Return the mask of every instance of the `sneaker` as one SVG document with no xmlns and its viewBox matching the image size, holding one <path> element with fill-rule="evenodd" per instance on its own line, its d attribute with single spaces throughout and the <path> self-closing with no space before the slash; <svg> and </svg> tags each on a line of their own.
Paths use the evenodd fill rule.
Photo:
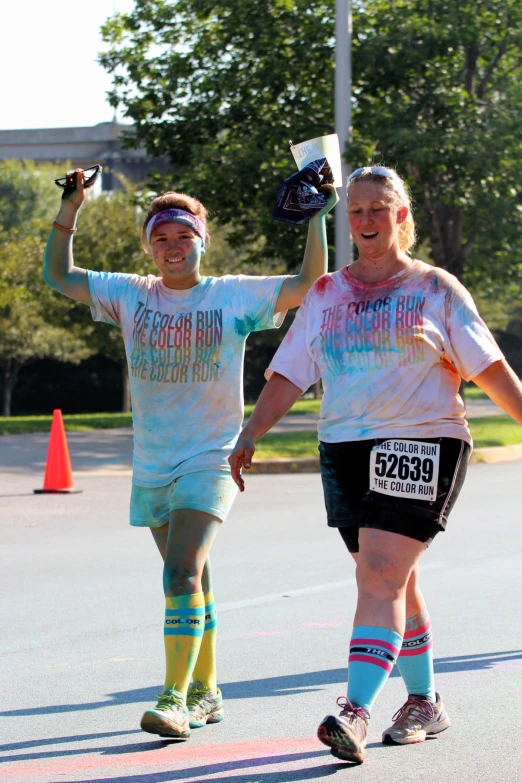
<svg viewBox="0 0 522 783">
<path fill-rule="evenodd" d="M 338 717 L 331 715 L 326 716 L 318 728 L 318 739 L 331 748 L 332 755 L 340 759 L 360 763 L 364 762 L 364 750 L 367 741 L 369 714 L 366 709 L 352 704 L 344 697 L 338 697 L 337 704 L 342 708 Z"/>
<path fill-rule="evenodd" d="M 424 741 L 427 735 L 432 735 L 443 731 L 449 727 L 451 723 L 439 694 L 437 692 L 435 704 L 422 696 L 414 695 L 409 695 L 407 701 L 395 714 L 392 719 L 393 725 L 383 732 L 382 740 L 383 744 L 411 744 Z"/>
<path fill-rule="evenodd" d="M 171 690 L 166 693 L 159 695 L 156 707 L 145 712 L 140 723 L 141 727 L 144 731 L 166 737 L 171 737 L 183 739 L 188 739 L 190 735 L 188 711 L 183 698 L 181 694 L 175 690 Z"/>
<path fill-rule="evenodd" d="M 201 682 L 197 681 L 189 686 L 187 697 L 187 704 L 189 719 L 189 724 L 191 728 L 196 728 L 201 727 L 209 723 L 216 723 L 224 720 L 224 715 L 222 695 L 220 690 L 215 694 L 210 690 L 203 686 Z"/>
</svg>

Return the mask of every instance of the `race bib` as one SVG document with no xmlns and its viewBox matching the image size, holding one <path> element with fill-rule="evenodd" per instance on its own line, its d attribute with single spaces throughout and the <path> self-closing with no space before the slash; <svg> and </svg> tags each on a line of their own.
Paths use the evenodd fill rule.
<svg viewBox="0 0 522 783">
<path fill-rule="evenodd" d="M 372 449 L 370 460 L 370 490 L 383 494 L 398 497 L 429 501 L 436 501 L 440 455 L 440 444 L 398 439 L 386 441 Z"/>
</svg>

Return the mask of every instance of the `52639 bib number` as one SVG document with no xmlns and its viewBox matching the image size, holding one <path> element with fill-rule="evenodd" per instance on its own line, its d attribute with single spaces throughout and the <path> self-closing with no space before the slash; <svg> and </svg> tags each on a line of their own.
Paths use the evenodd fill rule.
<svg viewBox="0 0 522 783">
<path fill-rule="evenodd" d="M 370 490 L 387 495 L 427 501 L 434 501 L 437 496 L 437 490 L 440 456 L 440 444 L 429 443 L 420 441 L 396 439 L 385 441 L 381 444 L 373 448 L 370 458 Z"/>
</svg>

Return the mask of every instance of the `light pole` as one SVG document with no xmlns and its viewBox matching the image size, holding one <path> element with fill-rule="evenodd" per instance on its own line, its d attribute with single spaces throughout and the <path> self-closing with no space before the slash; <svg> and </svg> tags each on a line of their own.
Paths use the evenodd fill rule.
<svg viewBox="0 0 522 783">
<path fill-rule="evenodd" d="M 350 140 L 351 128 L 351 46 L 352 24 L 351 0 L 336 0 L 335 93 L 335 130 L 339 138 L 342 157 Z M 346 217 L 346 183 L 349 172 L 349 168 L 342 158 L 343 187 L 339 191 L 340 201 L 336 208 L 335 227 L 335 265 L 336 271 L 351 262 L 351 242 L 348 224 Z"/>
</svg>

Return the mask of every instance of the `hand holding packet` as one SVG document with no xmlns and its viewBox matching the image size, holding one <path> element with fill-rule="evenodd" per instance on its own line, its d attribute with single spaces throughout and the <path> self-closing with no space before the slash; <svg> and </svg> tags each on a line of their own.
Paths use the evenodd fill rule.
<svg viewBox="0 0 522 783">
<path fill-rule="evenodd" d="M 299 171 L 313 161 L 323 158 L 327 159 L 330 165 L 334 179 L 333 184 L 335 188 L 340 188 L 343 184 L 343 179 L 340 146 L 338 137 L 336 133 L 314 138 L 295 144 L 290 140 L 290 149 Z"/>
<path fill-rule="evenodd" d="M 304 224 L 318 212 L 322 210 L 328 202 L 329 196 L 317 190 L 323 185 L 333 183 L 334 179 L 331 168 L 326 158 L 323 157 L 308 163 L 300 170 L 284 181 L 278 192 L 272 215 L 274 219 L 298 225 Z"/>
</svg>

